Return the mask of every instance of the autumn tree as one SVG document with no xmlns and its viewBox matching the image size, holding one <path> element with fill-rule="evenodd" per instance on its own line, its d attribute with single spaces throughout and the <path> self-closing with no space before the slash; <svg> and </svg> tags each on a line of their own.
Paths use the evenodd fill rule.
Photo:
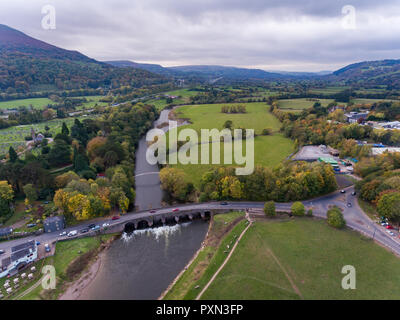
<svg viewBox="0 0 400 320">
<path fill-rule="evenodd" d="M 264 212 L 267 217 L 272 217 L 276 215 L 276 211 L 275 204 L 273 201 L 267 201 L 269 202 L 265 202 L 264 207 Z"/>
</svg>

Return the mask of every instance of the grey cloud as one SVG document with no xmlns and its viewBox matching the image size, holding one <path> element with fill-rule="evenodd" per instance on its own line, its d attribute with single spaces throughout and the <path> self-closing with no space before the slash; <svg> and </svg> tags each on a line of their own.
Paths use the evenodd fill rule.
<svg viewBox="0 0 400 320">
<path fill-rule="evenodd" d="M 76 49 L 87 55 L 100 60 L 127 59 L 142 62 L 152 62 L 167 65 L 192 64 L 220 64 L 274 69 L 317 70 L 333 69 L 356 61 L 400 57 L 400 10 L 396 0 L 355 0 L 327 0 L 323 1 L 311 0 L 245 0 L 113 0 L 32 0 L 28 2 L 21 0 L 1 0 L 0 5 L 0 21 L 44 41 L 69 49 Z M 40 10 L 43 4 L 54 4 L 57 14 L 57 29 L 49 31 L 41 29 L 40 22 L 42 17 Z M 341 8 L 349 3 L 357 9 L 357 30 L 344 30 L 341 26 Z"/>
</svg>

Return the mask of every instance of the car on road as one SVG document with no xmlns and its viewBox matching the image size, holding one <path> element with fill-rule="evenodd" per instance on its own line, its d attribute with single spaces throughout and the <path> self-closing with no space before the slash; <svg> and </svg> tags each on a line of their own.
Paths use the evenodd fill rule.
<svg viewBox="0 0 400 320">
<path fill-rule="evenodd" d="M 104 227 L 102 228 L 107 227 L 111 225 L 108 223 L 103 223 L 102 227 Z"/>
<path fill-rule="evenodd" d="M 341 190 L 340 193 L 344 194 L 345 192 L 346 194 L 346 190 Z"/>
<path fill-rule="evenodd" d="M 177 208 L 176 208 L 171 211 L 173 212 L 177 212 L 181 211 Z"/>
<path fill-rule="evenodd" d="M 152 213 L 156 213 L 156 210 L 151 210 L 148 212 Z"/>
<path fill-rule="evenodd" d="M 349 203 L 347 203 L 347 207 L 350 207 L 348 208 L 352 207 L 352 205 L 349 201 Z"/>
<path fill-rule="evenodd" d="M 82 229 L 81 229 L 80 233 L 85 233 L 89 232 L 90 229 L 88 228 L 84 228 Z"/>
<path fill-rule="evenodd" d="M 356 196 L 357 193 L 354 191 L 353 193 L 352 191 L 352 196 Z"/>
<path fill-rule="evenodd" d="M 76 230 L 72 230 L 74 231 L 70 231 L 68 234 L 68 237 L 71 237 L 77 235 L 77 231 Z"/>
<path fill-rule="evenodd" d="M 387 224 L 385 228 L 388 229 L 393 229 L 393 227 L 392 226 L 388 224 L 388 226 Z"/>
<path fill-rule="evenodd" d="M 381 222 L 382 227 L 383 226 L 387 226 L 389 224 L 386 222 Z"/>
<path fill-rule="evenodd" d="M 60 233 L 60 236 L 64 236 L 68 234 L 67 233 L 65 230 L 64 232 Z"/>
<path fill-rule="evenodd" d="M 93 231 L 95 231 L 100 230 L 100 226 L 98 225 L 97 225 L 92 228 L 90 229 Z"/>
<path fill-rule="evenodd" d="M 50 245 L 46 243 L 45 246 L 45 250 L 46 252 L 50 252 L 51 250 L 50 246 L 48 246 Z"/>
<path fill-rule="evenodd" d="M 87 228 L 91 229 L 95 227 L 97 225 L 94 224 L 90 224 Z"/>
<path fill-rule="evenodd" d="M 119 220 L 120 218 L 120 216 L 114 216 L 113 215 L 112 220 Z"/>
<path fill-rule="evenodd" d="M 4 250 L 0 250 L 0 255 L 4 254 L 6 252 Z"/>
<path fill-rule="evenodd" d="M 224 201 L 225 202 L 221 202 L 220 205 L 228 205 L 228 203 Z"/>
</svg>

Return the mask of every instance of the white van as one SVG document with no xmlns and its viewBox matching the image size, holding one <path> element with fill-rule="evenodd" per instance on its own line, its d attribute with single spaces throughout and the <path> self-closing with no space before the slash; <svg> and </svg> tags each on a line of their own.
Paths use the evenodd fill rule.
<svg viewBox="0 0 400 320">
<path fill-rule="evenodd" d="M 77 231 L 75 230 L 71 231 L 70 231 L 67 236 L 70 237 L 77 235 Z"/>
</svg>

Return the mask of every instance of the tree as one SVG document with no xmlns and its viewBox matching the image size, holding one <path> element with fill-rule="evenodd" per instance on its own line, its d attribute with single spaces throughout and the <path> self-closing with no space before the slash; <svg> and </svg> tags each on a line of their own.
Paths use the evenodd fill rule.
<svg viewBox="0 0 400 320">
<path fill-rule="evenodd" d="M 161 186 L 163 190 L 165 190 L 171 198 L 182 201 L 186 200 L 186 196 L 188 195 L 189 191 L 189 186 L 186 175 L 183 170 L 179 169 L 166 167 L 161 170 L 160 173 Z"/>
<path fill-rule="evenodd" d="M 264 207 L 264 212 L 267 217 L 272 217 L 276 215 L 276 211 L 275 204 L 273 201 L 267 201 L 269 202 L 265 202 Z"/>
<path fill-rule="evenodd" d="M 228 129 L 232 129 L 233 123 L 231 120 L 227 120 L 224 124 L 224 125 L 223 127 Z"/>
<path fill-rule="evenodd" d="M 400 221 L 400 192 L 390 192 L 392 193 L 387 193 L 382 195 L 378 201 L 377 208 L 378 213 L 382 216 L 388 219 L 393 222 L 399 223 Z"/>
<path fill-rule="evenodd" d="M 9 161 L 12 163 L 16 162 L 18 158 L 18 155 L 12 146 L 10 146 L 9 151 Z"/>
<path fill-rule="evenodd" d="M 291 208 L 291 211 L 293 215 L 298 216 L 304 216 L 305 214 L 305 209 L 304 205 L 300 202 L 294 202 Z"/>
<path fill-rule="evenodd" d="M 36 189 L 32 184 L 28 184 L 23 187 L 23 189 L 24 193 L 30 204 L 31 204 L 35 201 L 36 201 L 38 197 Z"/>
<path fill-rule="evenodd" d="M 342 228 L 346 225 L 343 215 L 341 211 L 338 207 L 334 207 L 328 210 L 327 215 L 327 223 L 331 226 L 335 228 L 341 229 Z"/>
<path fill-rule="evenodd" d="M 9 203 L 13 200 L 14 196 L 14 192 L 12 186 L 6 181 L 0 181 L 0 198 L 3 199 Z"/>
<path fill-rule="evenodd" d="M 61 133 L 64 135 L 68 136 L 69 134 L 69 130 L 65 122 L 62 123 L 62 128 Z"/>
<path fill-rule="evenodd" d="M 67 144 L 62 140 L 55 140 L 55 141 L 48 155 L 48 158 L 50 165 L 55 166 L 66 164 L 70 163 L 71 159 L 70 160 L 71 153 L 70 146 Z"/>
</svg>

